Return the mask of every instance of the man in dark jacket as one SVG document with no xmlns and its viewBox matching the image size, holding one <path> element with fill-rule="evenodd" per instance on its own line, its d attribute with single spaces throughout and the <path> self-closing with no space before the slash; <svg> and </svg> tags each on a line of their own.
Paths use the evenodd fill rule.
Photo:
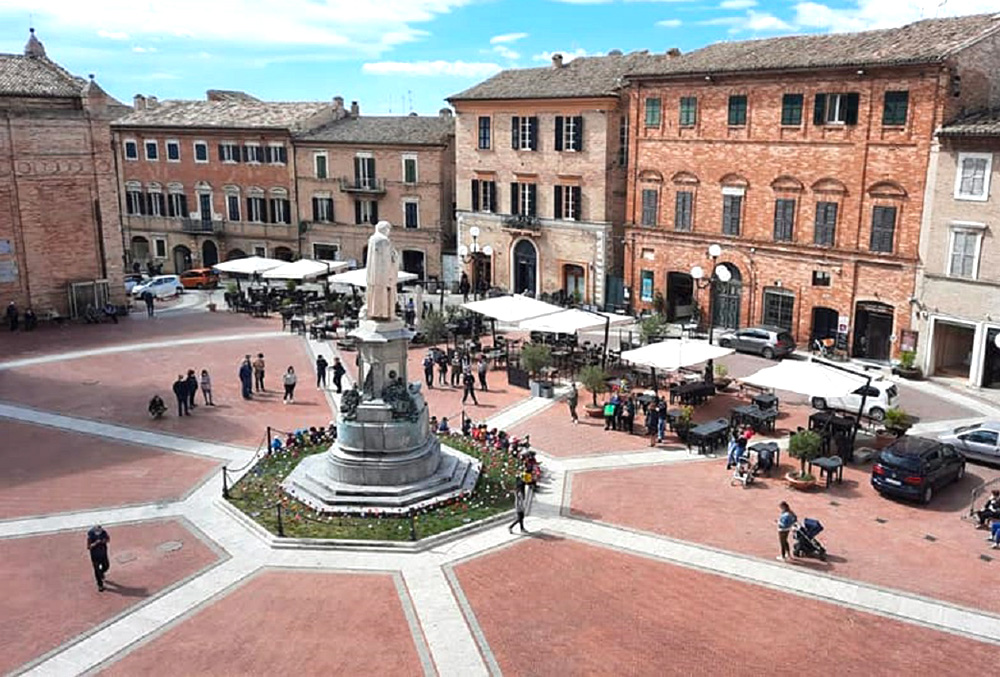
<svg viewBox="0 0 1000 677">
<path fill-rule="evenodd" d="M 478 402 L 476 397 L 475 390 L 476 379 L 471 370 L 471 369 L 465 371 L 463 378 L 464 392 L 462 400 L 462 404 L 466 404 L 467 398 L 471 396 L 473 403 L 478 406 Z"/>
<path fill-rule="evenodd" d="M 319 354 L 316 359 L 316 379 L 317 389 L 326 389 L 326 376 L 329 365 L 324 356 Z"/>
<path fill-rule="evenodd" d="M 190 415 L 189 406 L 188 383 L 183 375 L 178 375 L 177 379 L 172 386 L 173 391 L 177 400 L 178 408 L 178 416 Z"/>
<path fill-rule="evenodd" d="M 246 355 L 244 360 L 239 369 L 239 377 L 241 384 L 241 394 L 244 399 L 252 399 L 253 371 L 250 355 Z"/>
<path fill-rule="evenodd" d="M 106 573 L 110 567 L 108 556 L 108 546 L 110 542 L 110 536 L 101 525 L 96 525 L 87 532 L 87 545 L 97 584 L 98 590 L 102 592 L 105 588 L 104 583 Z"/>
<path fill-rule="evenodd" d="M 189 410 L 196 407 L 195 396 L 199 386 L 197 377 L 194 370 L 188 370 L 186 381 L 188 396 L 188 404 Z"/>
<path fill-rule="evenodd" d="M 19 312 L 15 302 L 11 300 L 6 310 L 6 317 L 9 327 L 9 329 L 12 333 L 18 329 L 19 319 Z"/>
<path fill-rule="evenodd" d="M 342 363 L 339 357 L 335 357 L 333 366 L 332 367 L 334 387 L 335 386 L 338 393 L 342 393 L 342 379 L 346 372 L 345 368 Z"/>
<path fill-rule="evenodd" d="M 424 374 L 427 387 L 429 388 L 433 388 L 435 359 L 432 354 L 428 353 L 424 358 L 423 363 Z"/>
</svg>

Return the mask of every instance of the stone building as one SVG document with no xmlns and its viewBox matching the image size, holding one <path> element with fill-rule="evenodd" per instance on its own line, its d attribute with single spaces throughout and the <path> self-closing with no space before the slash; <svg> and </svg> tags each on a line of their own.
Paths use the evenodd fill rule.
<svg viewBox="0 0 1000 677">
<path fill-rule="evenodd" d="M 621 294 L 621 237 L 625 212 L 627 104 L 622 92 L 622 78 L 628 72 L 648 69 L 661 58 L 643 52 L 624 55 L 619 52 L 603 57 L 578 58 L 566 64 L 557 53 L 548 67 L 505 71 L 448 99 L 456 109 L 456 193 L 459 247 L 469 250 L 465 262 L 472 283 L 483 288 L 495 286 L 517 293 L 571 298 L 598 305 L 612 304 Z"/>
<path fill-rule="evenodd" d="M 295 135 L 293 140 L 299 200 L 298 220 L 304 225 L 303 256 L 364 262 L 367 242 L 372 232 L 370 224 L 384 218 L 394 225 L 392 240 L 401 254 L 400 269 L 428 278 L 442 279 L 442 250 L 454 251 L 454 120 L 449 109 L 443 109 L 439 116 L 361 117 L 355 109 L 353 115 Z"/>
<path fill-rule="evenodd" d="M 166 272 L 177 272 L 251 254 L 291 260 L 307 253 L 299 220 L 292 135 L 347 115 L 340 97 L 330 102 L 264 102 L 241 92 L 209 90 L 206 100 L 166 100 L 136 95 L 132 113 L 114 122 L 113 129 L 119 172 L 119 188 L 130 265 L 138 264 L 145 270 L 150 262 Z"/>
<path fill-rule="evenodd" d="M 0 54 L 0 111 L 4 116 L 0 139 L 0 296 L 4 307 L 12 300 L 23 310 L 30 306 L 39 317 L 82 313 L 88 304 L 100 305 L 108 298 L 117 303 L 123 302 L 123 246 L 115 183 L 114 159 L 110 142 L 110 120 L 128 110 L 102 90 L 91 75 L 89 81 L 72 75 L 48 58 L 33 29 L 23 55 Z"/>
<path fill-rule="evenodd" d="M 697 309 L 718 328 L 765 324 L 788 328 L 802 346 L 812 337 L 842 335 L 853 356 L 882 361 L 892 358 L 910 325 L 927 170 L 935 129 L 961 112 L 997 105 L 1000 94 L 995 75 L 1000 64 L 1000 20 L 991 14 L 922 21 L 899 28 L 852 34 L 795 36 L 711 45 L 629 75 L 630 127 L 625 277 L 640 310 L 661 305 L 672 319 L 688 316 Z M 704 289 L 689 273 L 697 265 L 710 274 L 719 265 L 726 266 L 732 280 Z M 706 255 L 710 244 L 719 244 L 723 252 L 716 262 Z"/>
<path fill-rule="evenodd" d="M 969 113 L 944 126 L 938 133 L 939 147 L 934 149 L 928 180 L 928 196 L 921 240 L 922 273 L 919 279 L 914 310 L 919 336 L 917 343 L 918 363 L 928 375 L 957 378 L 975 387 L 1000 388 L 1000 247 L 995 232 L 1000 222 L 1000 110 Z"/>
</svg>

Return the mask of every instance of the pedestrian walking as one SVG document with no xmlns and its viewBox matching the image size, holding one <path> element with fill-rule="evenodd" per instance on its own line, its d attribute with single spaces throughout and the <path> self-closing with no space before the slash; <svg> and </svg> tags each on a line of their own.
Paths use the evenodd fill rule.
<svg viewBox="0 0 1000 677">
<path fill-rule="evenodd" d="M 475 378 L 471 372 L 471 369 L 464 374 L 463 379 L 464 391 L 462 400 L 462 404 L 466 403 L 467 399 L 471 396 L 473 403 L 478 406 L 478 403 L 475 392 Z"/>
<path fill-rule="evenodd" d="M 105 588 L 105 578 L 110 566 L 108 551 L 110 536 L 106 530 L 99 524 L 87 531 L 87 547 L 93 568 L 98 590 L 103 592 Z"/>
<path fill-rule="evenodd" d="M 329 365 L 324 356 L 319 354 L 316 359 L 316 383 L 317 389 L 326 389 L 326 376 Z"/>
<path fill-rule="evenodd" d="M 19 319 L 19 312 L 15 302 L 11 301 L 7 307 L 6 312 L 6 317 L 10 331 L 13 332 L 18 329 Z"/>
<path fill-rule="evenodd" d="M 186 381 L 188 392 L 188 401 L 189 409 L 197 407 L 195 400 L 196 395 L 199 385 L 197 377 L 194 370 L 188 370 Z"/>
<path fill-rule="evenodd" d="M 252 363 L 255 388 L 257 392 L 267 392 L 264 384 L 265 372 L 265 368 L 264 353 L 258 353 L 257 357 Z"/>
<path fill-rule="evenodd" d="M 622 424 L 622 429 L 630 435 L 634 434 L 635 403 L 633 397 L 627 396 L 622 406 L 622 414 L 621 418 Z"/>
<path fill-rule="evenodd" d="M 658 403 L 654 401 L 650 403 L 647 409 L 645 422 L 646 422 L 647 433 L 650 441 L 649 446 L 651 447 L 655 446 L 658 440 L 659 426 L 659 412 Z"/>
<path fill-rule="evenodd" d="M 578 422 L 578 416 L 576 410 L 578 403 L 578 399 L 579 397 L 575 382 L 571 382 L 571 389 L 567 399 L 567 403 L 572 421 L 576 425 Z"/>
<path fill-rule="evenodd" d="M 334 357 L 334 363 L 332 367 L 333 377 L 333 382 L 336 389 L 337 393 L 342 393 L 342 379 L 346 372 L 346 371 L 339 357 Z"/>
<path fill-rule="evenodd" d="M 479 381 L 481 390 L 485 392 L 488 391 L 487 377 L 488 369 L 488 362 L 485 355 L 481 355 L 478 362 L 477 368 Z"/>
<path fill-rule="evenodd" d="M 463 297 L 463 303 L 467 303 L 471 287 L 469 279 L 467 273 L 463 271 L 461 275 L 459 286 L 459 290 Z"/>
<path fill-rule="evenodd" d="M 508 531 L 512 534 L 514 526 L 519 526 L 521 534 L 527 531 L 524 526 L 524 519 L 526 511 L 526 503 L 525 484 L 523 480 L 518 478 L 515 491 L 515 508 L 516 516 L 514 521 L 508 526 Z"/>
<path fill-rule="evenodd" d="M 246 355 L 239 369 L 239 377 L 241 385 L 241 394 L 244 399 L 252 399 L 252 387 L 253 371 L 250 355 Z"/>
<path fill-rule="evenodd" d="M 614 425 L 615 405 L 613 401 L 609 400 L 604 405 L 603 412 L 605 420 L 605 431 L 614 430 Z"/>
<path fill-rule="evenodd" d="M 433 388 L 435 360 L 432 353 L 429 351 L 423 360 L 423 365 L 425 381 L 429 390 Z"/>
<path fill-rule="evenodd" d="M 172 387 L 174 393 L 177 400 L 178 408 L 178 416 L 190 415 L 189 408 L 188 385 L 184 375 L 179 374 Z"/>
<path fill-rule="evenodd" d="M 146 307 L 147 317 L 154 317 L 154 296 L 152 292 L 147 288 L 141 295 Z"/>
<path fill-rule="evenodd" d="M 778 532 L 778 537 L 781 553 L 776 559 L 783 561 L 787 560 L 791 553 L 789 543 L 789 534 L 797 520 L 797 516 L 790 508 L 787 502 L 783 501 L 778 505 L 781 511 L 777 522 Z"/>
<path fill-rule="evenodd" d="M 209 406 L 215 406 L 212 396 L 212 385 L 211 378 L 208 371 L 206 369 L 202 369 L 200 375 L 200 385 L 205 404 Z"/>
<path fill-rule="evenodd" d="M 292 366 L 289 366 L 283 377 L 284 391 L 283 401 L 286 403 L 294 403 L 294 392 L 297 381 L 296 375 Z"/>
<path fill-rule="evenodd" d="M 412 297 L 407 300 L 404 313 L 405 323 L 409 326 L 414 326 L 416 315 L 414 299 Z"/>
<path fill-rule="evenodd" d="M 666 401 L 661 396 L 656 403 L 657 409 L 657 417 L 658 429 L 657 433 L 659 442 L 663 441 L 665 437 L 668 420 L 668 410 Z"/>
<path fill-rule="evenodd" d="M 437 359 L 439 372 L 439 385 L 443 387 L 448 385 L 447 377 L 449 361 L 446 352 L 440 352 Z"/>
<path fill-rule="evenodd" d="M 458 387 L 461 382 L 463 373 L 462 364 L 462 360 L 457 350 L 453 354 L 451 360 L 451 374 L 450 383 L 451 387 Z"/>
</svg>

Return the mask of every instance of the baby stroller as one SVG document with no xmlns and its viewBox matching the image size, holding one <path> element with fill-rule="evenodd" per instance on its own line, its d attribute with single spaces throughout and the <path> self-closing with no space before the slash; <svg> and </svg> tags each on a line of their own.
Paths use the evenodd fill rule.
<svg viewBox="0 0 1000 677">
<path fill-rule="evenodd" d="M 826 551 L 824 547 L 815 537 L 824 530 L 821 523 L 817 520 L 807 518 L 800 524 L 796 524 L 794 535 L 793 553 L 795 557 L 815 557 L 824 562 L 826 561 Z"/>
<path fill-rule="evenodd" d="M 744 450 L 737 460 L 731 482 L 731 485 L 739 483 L 746 487 L 753 483 L 760 468 L 760 459 L 756 450 L 752 448 Z"/>
</svg>

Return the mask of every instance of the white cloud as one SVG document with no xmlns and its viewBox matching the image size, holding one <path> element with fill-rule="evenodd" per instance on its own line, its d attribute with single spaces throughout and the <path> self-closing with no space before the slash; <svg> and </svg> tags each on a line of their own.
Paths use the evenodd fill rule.
<svg viewBox="0 0 1000 677">
<path fill-rule="evenodd" d="M 494 46 L 492 51 L 504 58 L 512 61 L 516 60 L 520 57 L 520 53 L 505 46 L 505 45 L 500 44 Z"/>
<path fill-rule="evenodd" d="M 132 51 L 136 53 L 149 53 L 158 52 L 157 48 L 153 47 L 133 46 Z"/>
<path fill-rule="evenodd" d="M 744 29 L 755 32 L 776 31 L 787 31 L 793 28 L 790 24 L 771 14 L 764 12 L 758 12 L 751 10 L 747 13 L 747 18 Z"/>
<path fill-rule="evenodd" d="M 795 13 L 794 24 L 798 27 L 812 29 L 823 29 L 833 32 L 856 31 L 898 26 L 922 19 L 1000 11 L 1000 0 L 949 0 L 945 2 L 938 0 L 898 0 L 892 3 L 881 0 L 856 0 L 851 7 L 835 8 L 811 1 L 800 2 L 794 5 Z"/>
<path fill-rule="evenodd" d="M 569 62 L 577 58 L 591 56 L 603 56 L 604 52 L 588 52 L 582 48 L 578 48 L 574 50 L 564 50 L 546 51 L 532 56 L 532 61 L 545 62 L 551 62 L 552 55 L 557 53 L 562 55 L 564 64 Z"/>
<path fill-rule="evenodd" d="M 98 36 L 106 39 L 117 40 L 127 40 L 129 37 L 129 33 L 122 31 L 110 31 L 102 29 L 97 31 Z"/>
<path fill-rule="evenodd" d="M 719 9 L 735 10 L 752 8 L 757 6 L 758 4 L 757 0 L 722 0 L 719 5 Z"/>
<path fill-rule="evenodd" d="M 529 34 L 524 32 L 516 32 L 514 33 L 508 33 L 494 36 L 490 38 L 490 43 L 495 45 L 514 42 L 522 39 L 528 37 Z"/>
<path fill-rule="evenodd" d="M 479 77 L 487 77 L 501 70 L 501 66 L 495 63 L 454 61 L 437 60 L 437 61 L 397 62 L 389 61 L 366 63 L 362 65 L 362 73 L 377 75 L 442 76 Z"/>
<path fill-rule="evenodd" d="M 682 21 L 679 19 L 668 19 L 656 22 L 656 26 L 667 28 L 674 28 L 682 26 Z"/>
</svg>

